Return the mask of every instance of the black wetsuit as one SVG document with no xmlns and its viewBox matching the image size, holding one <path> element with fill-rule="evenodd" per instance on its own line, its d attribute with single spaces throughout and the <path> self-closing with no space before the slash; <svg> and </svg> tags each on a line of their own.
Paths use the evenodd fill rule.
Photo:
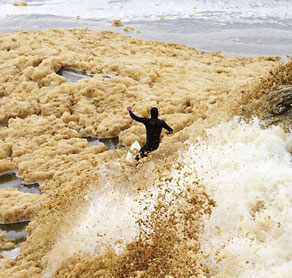
<svg viewBox="0 0 292 278">
<path fill-rule="evenodd" d="M 157 117 L 153 117 L 149 118 L 141 117 L 136 116 L 132 111 L 129 111 L 130 115 L 133 120 L 140 122 L 144 124 L 146 128 L 147 137 L 146 138 L 146 144 L 140 149 L 140 153 L 142 158 L 146 156 L 150 152 L 155 150 L 159 147 L 160 141 L 160 136 L 162 129 L 163 128 L 164 128 L 169 131 L 170 134 L 173 133 L 173 129 L 166 124 L 163 120 L 161 120 Z"/>
</svg>

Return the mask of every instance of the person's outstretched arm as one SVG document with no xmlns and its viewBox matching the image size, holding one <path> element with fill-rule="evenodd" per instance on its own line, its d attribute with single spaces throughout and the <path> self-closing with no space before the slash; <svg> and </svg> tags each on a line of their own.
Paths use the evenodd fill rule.
<svg viewBox="0 0 292 278">
<path fill-rule="evenodd" d="M 130 117 L 134 120 L 145 124 L 147 122 L 147 118 L 141 117 L 136 116 L 132 111 L 132 109 L 129 105 L 129 107 L 127 107 L 128 112 L 129 110 Z"/>
<path fill-rule="evenodd" d="M 164 127 L 167 131 L 166 132 L 166 134 L 172 134 L 173 133 L 173 129 L 170 127 L 163 121 L 163 129 Z"/>
</svg>

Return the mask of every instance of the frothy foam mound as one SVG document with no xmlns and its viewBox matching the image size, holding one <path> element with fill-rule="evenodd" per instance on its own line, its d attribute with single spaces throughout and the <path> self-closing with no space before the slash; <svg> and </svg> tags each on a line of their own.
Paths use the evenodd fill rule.
<svg viewBox="0 0 292 278">
<path fill-rule="evenodd" d="M 292 166 L 290 153 L 291 149 L 291 134 L 286 134 L 278 127 L 267 129 L 262 129 L 257 119 L 247 123 L 237 118 L 230 122 L 221 124 L 214 128 L 207 130 L 205 139 L 200 139 L 196 145 L 191 145 L 183 161 L 197 173 L 201 182 L 206 185 L 206 190 L 217 203 L 217 207 L 213 211 L 210 219 L 206 220 L 204 234 L 201 239 L 203 254 L 201 258 L 210 270 L 211 277 L 235 277 L 239 278 L 254 277 L 291 277 L 292 269 L 292 250 L 287 247 L 292 245 L 291 235 L 292 231 L 291 219 L 292 215 Z"/>
</svg>

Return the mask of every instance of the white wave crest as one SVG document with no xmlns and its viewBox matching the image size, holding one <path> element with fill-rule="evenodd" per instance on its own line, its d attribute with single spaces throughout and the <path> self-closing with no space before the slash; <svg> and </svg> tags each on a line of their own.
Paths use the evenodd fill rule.
<svg viewBox="0 0 292 278">
<path fill-rule="evenodd" d="M 206 220 L 205 232 L 202 238 L 202 247 L 204 254 L 201 258 L 211 271 L 211 277 L 262 278 L 291 277 L 292 269 L 292 182 L 291 143 L 292 136 L 283 132 L 278 126 L 263 130 L 258 119 L 254 119 L 249 124 L 237 118 L 230 122 L 224 123 L 207 131 L 205 139 L 199 140 L 198 144 L 191 145 L 188 152 L 184 155 L 184 163 L 197 172 L 199 180 L 206 186 L 206 191 L 218 203 L 212 213 L 211 218 Z"/>
</svg>

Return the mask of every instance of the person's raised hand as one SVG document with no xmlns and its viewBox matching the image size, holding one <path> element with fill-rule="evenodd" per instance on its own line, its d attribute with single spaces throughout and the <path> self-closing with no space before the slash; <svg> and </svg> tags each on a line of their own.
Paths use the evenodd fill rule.
<svg viewBox="0 0 292 278">
<path fill-rule="evenodd" d="M 132 107 L 130 106 L 128 106 L 127 109 L 129 112 L 132 111 Z"/>
</svg>

